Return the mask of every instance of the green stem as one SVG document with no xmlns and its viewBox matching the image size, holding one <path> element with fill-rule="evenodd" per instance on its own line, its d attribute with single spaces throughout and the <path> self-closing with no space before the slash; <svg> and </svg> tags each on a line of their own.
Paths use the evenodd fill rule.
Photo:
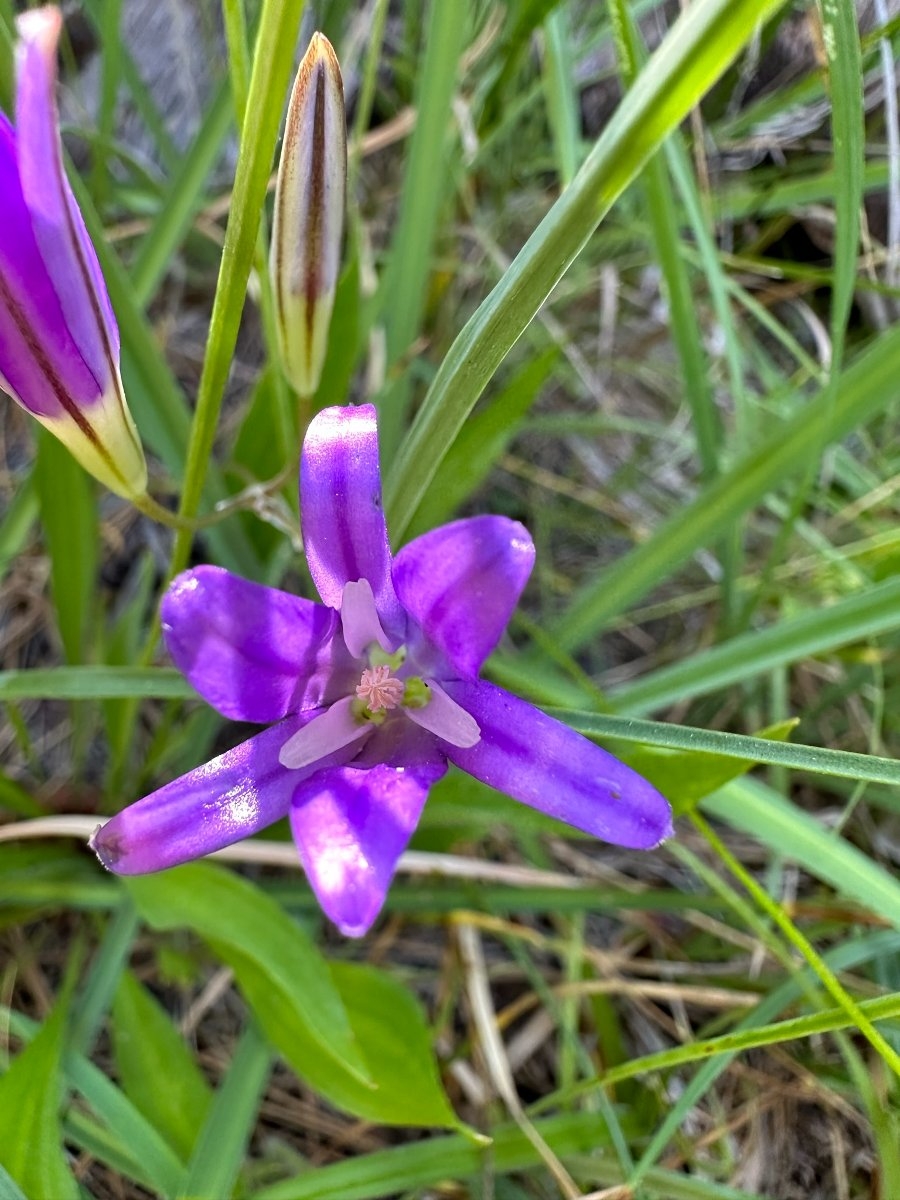
<svg viewBox="0 0 900 1200">
<path fill-rule="evenodd" d="M 257 238 L 282 111 L 282 100 L 287 91 L 303 0 L 264 0 L 251 74 L 231 207 L 189 445 L 180 510 L 181 517 L 193 518 L 199 506 L 241 318 L 245 294 L 257 244 Z M 182 570 L 189 560 L 192 535 L 187 529 L 178 531 L 170 567 L 171 576 Z"/>
</svg>

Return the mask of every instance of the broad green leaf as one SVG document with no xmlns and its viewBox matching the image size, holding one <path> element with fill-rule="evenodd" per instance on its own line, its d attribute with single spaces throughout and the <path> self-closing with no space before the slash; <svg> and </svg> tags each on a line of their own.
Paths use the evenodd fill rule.
<svg viewBox="0 0 900 1200">
<path fill-rule="evenodd" d="M 114 1052 L 121 1086 L 134 1105 L 165 1138 L 184 1161 L 188 1159 L 212 1101 L 212 1091 L 181 1036 L 174 1027 L 168 1015 L 130 971 L 122 974 L 114 1002 L 112 1030 Z"/>
<path fill-rule="evenodd" d="M 59 1002 L 33 1041 L 20 1052 L 0 1081 L 0 1164 L 31 1200 L 74 1200 L 78 1193 L 76 1183 L 66 1164 L 59 1113 L 62 1094 L 62 1076 L 61 1065 L 64 1031 L 64 1010 Z"/>
<path fill-rule="evenodd" d="M 326 962 L 307 933 L 276 903 L 248 881 L 212 863 L 193 863 L 156 875 L 124 879 L 144 919 L 155 929 L 189 928 L 213 944 L 227 963 L 249 961 L 259 974 L 265 990 L 271 993 L 318 1050 L 365 1086 L 370 1074 Z"/>
<path fill-rule="evenodd" d="M 331 966 L 333 981 L 342 998 L 358 1044 L 369 1065 L 375 1087 L 367 1087 L 341 1067 L 313 1041 L 282 993 L 271 988 L 255 963 L 230 958 L 235 974 L 262 1028 L 296 1073 L 340 1109 L 379 1123 L 422 1126 L 461 1127 L 440 1084 L 431 1047 L 430 1034 L 418 1004 L 411 994 L 388 974 L 369 966 L 336 963 Z"/>
<path fill-rule="evenodd" d="M 704 811 L 749 834 L 770 847 L 778 854 L 798 863 L 812 875 L 859 902 L 900 930 L 900 882 L 870 857 L 821 825 L 810 815 L 793 805 L 761 782 L 751 779 L 742 779 L 731 783 L 717 793 L 704 799 L 702 806 Z"/>
<path fill-rule="evenodd" d="M 28 1200 L 28 1199 L 5 1169 L 0 1164 L 0 1200 Z"/>
<path fill-rule="evenodd" d="M 42 525 L 51 559 L 51 583 L 59 630 L 67 658 L 70 663 L 79 663 L 85 660 L 91 618 L 96 612 L 97 549 L 100 542 L 93 483 L 64 446 L 46 431 L 39 429 L 35 475 Z"/>
</svg>

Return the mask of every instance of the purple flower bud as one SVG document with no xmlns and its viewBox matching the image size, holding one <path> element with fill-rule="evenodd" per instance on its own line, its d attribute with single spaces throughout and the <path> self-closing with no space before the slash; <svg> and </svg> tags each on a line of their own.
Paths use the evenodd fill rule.
<svg viewBox="0 0 900 1200">
<path fill-rule="evenodd" d="M 27 12 L 17 19 L 15 128 L 0 112 L 0 193 L 3 197 L 3 221 L 0 230 L 0 386 L 66 445 L 83 467 L 116 493 L 131 499 L 145 494 L 147 477 L 143 451 L 124 397 L 119 374 L 119 334 L 96 256 L 64 171 L 55 100 L 56 50 L 62 22 L 59 9 L 48 7 Z"/>
<path fill-rule="evenodd" d="M 332 46 L 322 34 L 315 33 L 299 68 L 290 100 L 276 188 L 270 267 L 276 303 L 278 338 L 285 373 L 293 388 L 302 396 L 313 395 L 318 385 L 325 356 L 339 268 L 346 196 L 347 156 L 343 87 L 339 64 Z"/>
</svg>

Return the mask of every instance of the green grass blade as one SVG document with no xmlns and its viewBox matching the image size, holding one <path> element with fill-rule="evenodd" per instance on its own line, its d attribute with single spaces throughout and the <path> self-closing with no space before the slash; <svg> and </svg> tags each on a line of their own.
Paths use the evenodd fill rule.
<svg viewBox="0 0 900 1200">
<path fill-rule="evenodd" d="M 656 530 L 652 537 L 580 589 L 554 631 L 564 649 L 573 650 L 589 639 L 605 624 L 655 587 L 698 549 L 715 541 L 731 523 L 755 504 L 768 492 L 807 467 L 810 454 L 850 432 L 893 400 L 900 368 L 900 329 L 895 328 L 882 334 L 844 373 L 836 400 L 825 390 L 812 401 L 801 401 L 800 410 L 752 451 L 738 459 L 728 471 L 704 488 L 697 497 Z"/>
<path fill-rule="evenodd" d="M 137 913 L 127 896 L 123 896 L 118 909 L 113 913 L 100 948 L 92 963 L 85 987 L 74 1006 L 68 1045 L 72 1052 L 89 1054 L 104 1019 L 111 1005 L 124 967 L 127 962 L 138 927 Z"/>
<path fill-rule="evenodd" d="M 25 547 L 39 514 L 39 505 L 33 469 L 19 481 L 15 493 L 7 507 L 0 522 L 0 580 L 4 577 L 10 565 Z"/>
<path fill-rule="evenodd" d="M 456 0 L 455 4 L 432 0 L 427 11 L 425 56 L 417 72 L 416 123 L 410 147 L 399 212 L 382 292 L 388 362 L 394 363 L 405 353 L 419 330 L 425 300 L 439 213 L 449 194 L 448 144 L 452 111 L 452 99 L 457 86 L 460 56 L 468 28 L 468 0 Z M 409 390 L 402 385 L 390 388 L 381 409 L 380 438 L 390 454 L 403 431 Z"/>
<path fill-rule="evenodd" d="M 46 431 L 38 430 L 38 447 L 34 476 L 39 499 L 42 525 L 51 561 L 51 583 L 59 630 L 67 660 L 74 664 L 83 662 L 87 656 L 92 626 L 97 617 L 96 577 L 98 568 L 99 529 L 94 484 L 64 446 Z"/>
<path fill-rule="evenodd" d="M 190 424 L 186 399 L 135 296 L 122 262 L 106 241 L 99 216 L 82 181 L 73 173 L 69 178 L 97 252 L 121 334 L 122 352 L 122 374 L 129 403 L 142 437 L 163 462 L 173 479 L 179 480 L 183 474 Z M 257 558 L 236 521 L 212 526 L 203 534 L 220 563 L 237 572 L 253 577 L 259 570 Z M 210 499 L 223 499 L 227 493 L 219 472 L 212 468 L 208 471 Z"/>
<path fill-rule="evenodd" d="M 563 188 L 567 187 L 574 177 L 579 164 L 580 118 L 578 95 L 574 86 L 575 74 L 569 34 L 566 8 L 561 4 L 555 7 L 544 22 L 544 60 L 543 65 L 547 112 L 556 152 L 558 173 Z"/>
<path fill-rule="evenodd" d="M 625 742 L 664 747 L 669 749 L 708 754 L 810 771 L 815 773 L 888 784 L 894 786 L 900 785 L 900 761 L 890 758 L 812 746 L 800 745 L 756 737 L 569 709 L 547 709 L 550 713 L 583 734 Z"/>
<path fill-rule="evenodd" d="M 662 153 L 658 152 L 648 162 L 642 174 L 642 189 L 651 228 L 654 257 L 662 273 L 670 314 L 672 333 L 680 363 L 685 398 L 692 415 L 699 459 L 703 476 L 711 479 L 717 472 L 722 431 L 711 384 L 711 374 L 705 350 L 688 262 L 682 251 L 679 227 L 679 208 Z M 611 9 L 622 73 L 627 85 L 632 85 L 645 56 L 634 21 L 625 0 L 612 0 Z M 679 136 L 673 132 L 669 141 Z"/>
<path fill-rule="evenodd" d="M 51 1197 L 55 1200 L 70 1200 L 77 1195 L 75 1180 L 68 1168 L 62 1142 L 59 1112 L 62 1095 L 61 1059 L 64 1039 L 64 1000 L 60 999 L 31 1042 L 16 1057 L 0 1080 L 0 1164 L 30 1198 Z"/>
<path fill-rule="evenodd" d="M 226 136 L 233 123 L 233 112 L 230 88 L 226 80 L 220 87 L 193 142 L 184 155 L 168 190 L 162 199 L 157 218 L 142 241 L 131 268 L 132 286 L 138 303 L 144 306 L 152 299 L 167 269 L 172 256 L 181 244 L 204 200 L 204 185 L 220 154 Z"/>
<path fill-rule="evenodd" d="M 245 118 L 243 124 L 230 213 L 189 444 L 180 507 L 181 514 L 193 516 L 198 510 L 211 456 L 219 414 L 239 328 L 281 117 L 282 105 L 293 66 L 295 46 L 304 0 L 264 0 L 255 50 Z M 189 533 L 178 533 L 170 567 L 173 574 L 186 566 L 193 538 Z"/>
<path fill-rule="evenodd" d="M 822 42 L 828 64 L 830 85 L 831 121 L 836 186 L 834 196 L 835 219 L 834 280 L 831 295 L 830 327 L 832 351 L 832 374 L 835 380 L 842 364 L 846 328 L 852 303 L 857 271 L 866 136 L 861 54 L 856 7 L 841 0 L 820 0 L 822 23 Z"/>
<path fill-rule="evenodd" d="M 85 700 L 134 698 L 187 699 L 196 695 L 181 674 L 173 668 L 151 668 L 87 666 L 75 668 L 41 668 L 0 672 L 0 700 L 43 699 Z"/>
<path fill-rule="evenodd" d="M 783 0 L 696 0 L 680 17 L 616 111 L 572 183 L 543 220 L 501 280 L 456 339 L 438 373 L 392 468 L 386 490 L 386 505 L 393 534 L 398 537 L 406 527 L 442 459 L 494 371 L 586 243 L 599 222 L 641 167 L 733 60 L 761 22 L 780 8 Z"/>
<path fill-rule="evenodd" d="M 611 696 L 617 711 L 627 714 L 641 715 L 679 700 L 700 695 L 736 683 L 744 683 L 772 669 L 833 651 L 843 646 L 891 631 L 900 625 L 900 579 L 889 579 L 882 583 L 867 586 L 859 592 L 831 605 L 795 615 L 765 629 L 754 630 L 654 672 L 646 678 L 625 686 Z"/>
<path fill-rule="evenodd" d="M 266 1085 L 272 1062 L 272 1051 L 252 1021 L 240 1039 L 227 1074 L 215 1095 L 209 1115 L 200 1132 L 182 1194 L 185 1200 L 218 1200 L 230 1196 L 257 1118 L 257 1110 Z"/>
<path fill-rule="evenodd" d="M 835 834 L 823 828 L 816 820 L 757 780 L 741 778 L 701 802 L 703 811 L 752 836 L 778 853 L 796 862 L 812 875 L 862 904 L 870 911 L 889 921 L 900 930 L 900 881 L 861 851 Z"/>
</svg>

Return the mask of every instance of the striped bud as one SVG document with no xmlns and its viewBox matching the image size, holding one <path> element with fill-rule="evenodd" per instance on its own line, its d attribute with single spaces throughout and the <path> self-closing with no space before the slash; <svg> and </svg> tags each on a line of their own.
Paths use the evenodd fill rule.
<svg viewBox="0 0 900 1200">
<path fill-rule="evenodd" d="M 270 268 L 275 295 L 279 346 L 285 373 L 293 388 L 302 396 L 312 396 L 318 385 L 325 356 L 339 268 L 346 196 L 347 148 L 342 76 L 334 50 L 323 34 L 315 33 L 299 68 L 289 104 L 276 189 Z"/>
<path fill-rule="evenodd" d="M 4 198 L 0 226 L 0 387 L 62 441 L 82 466 L 117 494 L 134 499 L 146 494 L 147 473 L 142 447 L 124 397 L 119 370 L 118 329 L 95 252 L 64 171 L 55 100 L 56 52 L 62 21 L 58 8 L 45 7 L 22 14 L 17 21 L 15 126 L 0 112 L 0 194 Z"/>
</svg>

